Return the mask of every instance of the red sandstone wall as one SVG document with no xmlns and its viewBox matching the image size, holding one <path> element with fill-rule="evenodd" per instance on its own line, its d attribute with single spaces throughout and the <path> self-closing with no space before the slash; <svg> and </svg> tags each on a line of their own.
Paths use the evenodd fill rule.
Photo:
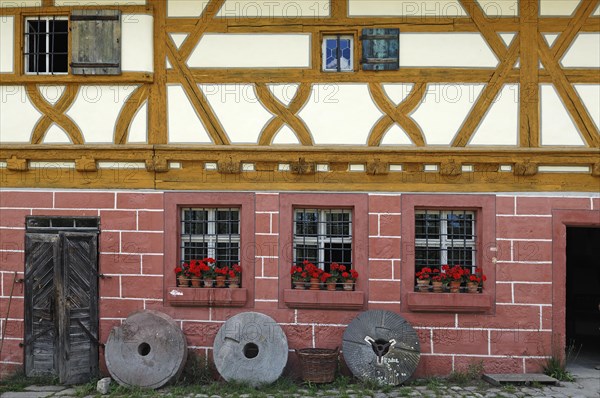
<svg viewBox="0 0 600 398">
<path fill-rule="evenodd" d="M 309 346 L 332 347 L 340 345 L 343 330 L 358 312 L 348 311 L 287 309 L 279 300 L 279 194 L 257 193 L 255 197 L 255 237 L 254 286 L 250 286 L 255 295 L 254 301 L 240 309 L 193 307 L 170 307 L 162 301 L 166 284 L 162 272 L 170 273 L 174 264 L 164 264 L 164 197 L 163 193 L 101 192 L 81 192 L 0 191 L 0 321 L 7 330 L 0 360 L 1 372 L 8 372 L 22 364 L 23 312 L 23 288 L 20 283 L 15 286 L 8 322 L 4 324 L 14 272 L 21 278 L 24 265 L 24 216 L 29 215 L 78 215 L 101 216 L 100 271 L 109 278 L 100 280 L 100 339 L 105 342 L 112 326 L 117 325 L 132 312 L 141 309 L 153 309 L 165 312 L 180 322 L 191 348 L 210 356 L 214 335 L 226 319 L 241 311 L 258 311 L 273 317 L 285 330 L 291 349 Z M 539 369 L 539 358 L 551 351 L 553 270 L 552 241 L 552 209 L 600 210 L 600 199 L 583 196 L 565 198 L 500 195 L 496 197 L 496 235 L 497 257 L 495 286 L 485 286 L 496 298 L 492 314 L 480 315 L 473 314 L 401 312 L 401 291 L 412 286 L 413 281 L 401 281 L 402 246 L 408 244 L 401 237 L 401 195 L 375 195 L 368 196 L 368 272 L 360 277 L 368 279 L 365 309 L 384 309 L 400 313 L 415 327 L 421 339 L 422 358 L 417 375 L 447 374 L 451 371 L 465 368 L 469 363 L 482 361 L 487 372 L 531 372 Z"/>
</svg>

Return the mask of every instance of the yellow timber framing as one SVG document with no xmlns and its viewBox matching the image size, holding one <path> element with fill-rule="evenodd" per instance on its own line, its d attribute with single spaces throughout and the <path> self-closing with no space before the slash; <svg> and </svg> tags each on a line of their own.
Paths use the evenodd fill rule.
<svg viewBox="0 0 600 398">
<path fill-rule="evenodd" d="M 600 84 L 599 69 L 563 68 L 559 61 L 580 32 L 600 32 L 600 17 L 591 16 L 600 0 L 583 0 L 571 17 L 539 17 L 537 0 L 519 0 L 519 16 L 487 18 L 476 0 L 459 0 L 468 16 L 455 18 L 421 17 L 348 17 L 348 0 L 332 0 L 331 16 L 310 18 L 249 18 L 216 16 L 225 0 L 210 0 L 199 18 L 168 18 L 166 0 L 147 0 L 147 5 L 56 7 L 45 0 L 42 7 L 0 9 L 0 16 L 15 16 L 14 74 L 0 74 L 0 85 L 24 85 L 31 101 L 43 115 L 32 134 L 31 145 L 0 146 L 0 161 L 10 161 L 10 167 L 0 170 L 0 187 L 28 187 L 32 186 L 126 188 L 131 187 L 169 189 L 290 189 L 405 191 L 599 191 L 600 134 L 572 84 Z M 68 15 L 72 9 L 119 9 L 124 13 L 153 15 L 154 21 L 154 73 L 126 72 L 119 76 L 46 76 L 24 75 L 22 71 L 23 18 L 30 15 Z M 397 27 L 402 32 L 479 32 L 498 59 L 497 68 L 407 68 L 384 72 L 362 71 L 359 64 L 361 40 L 355 40 L 356 71 L 349 73 L 330 73 L 321 71 L 321 38 L 328 32 L 348 33 L 359 37 L 362 27 Z M 297 115 L 309 98 L 312 84 L 345 82 L 366 83 L 375 102 L 384 115 L 371 129 L 366 147 L 315 147 L 309 130 Z M 264 69 L 192 68 L 186 62 L 205 33 L 310 33 L 312 37 L 311 66 L 307 68 Z M 419 103 L 431 83 L 485 83 L 486 87 L 448 148 L 427 147 L 422 130 L 409 116 Z M 256 146 L 232 145 L 204 95 L 198 87 L 200 83 L 242 83 L 255 85 L 259 101 L 275 115 L 263 128 Z M 113 146 L 84 145 L 82 132 L 65 114 L 74 100 L 78 88 L 88 84 L 107 85 L 134 84 L 138 86 L 128 99 L 117 120 Z M 519 148 L 469 148 L 467 144 L 502 86 L 509 83 L 518 83 L 527 90 L 520 89 Z M 580 132 L 587 148 L 562 149 L 540 148 L 539 87 L 541 83 L 553 84 Z M 184 147 L 168 145 L 167 114 L 167 84 L 181 84 L 215 145 Z M 101 160 L 145 162 L 147 169 L 135 171 L 136 181 L 122 182 L 104 170 L 87 170 L 83 165 L 92 165 Z M 35 180 L 40 171 L 26 168 L 27 161 L 78 161 L 78 169 L 65 171 L 55 179 Z M 128 130 L 137 111 L 148 103 L 148 146 L 128 145 Z M 302 157 L 306 162 L 328 163 L 333 171 L 325 174 L 297 175 L 276 172 L 278 163 L 298 163 Z M 232 161 L 256 163 L 257 172 L 226 175 L 215 171 L 203 171 L 204 161 Z M 409 134 L 415 146 L 389 149 L 379 146 L 384 133 L 396 122 Z M 415 91 L 396 107 L 384 94 L 382 83 L 414 83 Z M 269 83 L 300 83 L 297 95 L 287 106 L 278 102 L 265 85 Z M 282 125 L 289 125 L 302 145 L 286 149 L 269 145 Z M 66 131 L 74 145 L 39 145 L 53 122 Z M 534 173 L 530 165 L 590 166 L 591 173 Z M 39 93 L 42 84 L 64 84 L 68 89 L 56 104 L 48 104 Z M 348 164 L 365 164 L 372 173 L 348 172 Z M 169 33 L 187 33 L 188 37 L 178 49 Z M 474 165 L 474 173 L 449 172 L 457 165 Z M 431 173 L 422 171 L 423 164 L 439 164 L 441 173 Z M 505 45 L 498 33 L 516 33 L 510 46 Z M 547 46 L 543 33 L 558 33 L 554 46 Z M 388 164 L 402 164 L 403 172 L 383 172 Z M 168 161 L 182 162 L 183 169 L 168 169 Z M 500 172 L 499 165 L 512 165 L 517 172 Z M 315 186 L 314 179 L 325 178 L 326 182 Z M 173 69 L 165 69 L 168 58 Z M 520 60 L 520 67 L 514 67 L 516 58 Z M 85 179 L 95 172 L 96 179 Z"/>
</svg>

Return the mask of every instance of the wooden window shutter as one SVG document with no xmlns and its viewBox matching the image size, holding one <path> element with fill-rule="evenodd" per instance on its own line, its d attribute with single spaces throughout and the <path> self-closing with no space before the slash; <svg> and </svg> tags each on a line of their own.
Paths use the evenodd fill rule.
<svg viewBox="0 0 600 398">
<path fill-rule="evenodd" d="M 121 75 L 121 10 L 74 10 L 71 15 L 71 30 L 72 42 L 71 73 L 77 75 Z"/>
<path fill-rule="evenodd" d="M 364 28 L 361 36 L 362 44 L 362 64 L 363 70 L 399 70 L 399 29 L 395 28 Z"/>
</svg>

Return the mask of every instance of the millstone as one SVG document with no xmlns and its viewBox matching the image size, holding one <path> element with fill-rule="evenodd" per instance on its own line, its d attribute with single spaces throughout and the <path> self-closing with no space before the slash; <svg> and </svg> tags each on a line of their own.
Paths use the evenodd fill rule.
<svg viewBox="0 0 600 398">
<path fill-rule="evenodd" d="M 214 360 L 217 370 L 224 379 L 228 381 L 244 382 L 254 386 L 272 383 L 280 377 L 287 362 L 288 352 L 288 346 L 287 339 L 282 329 L 273 319 L 266 315 L 254 312 L 244 312 L 236 315 L 225 322 L 218 332 L 214 344 Z"/>
<path fill-rule="evenodd" d="M 348 326 L 343 335 L 343 355 L 348 367 L 356 377 L 365 381 L 374 381 L 381 385 L 399 385 L 408 379 L 415 371 L 419 362 L 420 354 L 420 345 L 416 332 L 406 320 L 393 312 L 380 310 L 371 310 L 359 314 Z"/>
<path fill-rule="evenodd" d="M 120 385 L 128 387 L 159 388 L 170 382 L 175 381 L 183 369 L 187 356 L 187 345 L 184 334 L 177 324 L 167 315 L 156 311 L 146 310 L 132 314 L 122 323 L 121 327 L 114 327 L 108 338 L 105 351 L 106 365 L 111 375 Z"/>
</svg>

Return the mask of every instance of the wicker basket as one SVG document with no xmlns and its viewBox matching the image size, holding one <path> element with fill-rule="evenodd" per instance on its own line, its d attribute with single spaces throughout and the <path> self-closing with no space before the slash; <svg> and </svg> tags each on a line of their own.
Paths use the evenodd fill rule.
<svg viewBox="0 0 600 398">
<path fill-rule="evenodd" d="M 297 349 L 296 354 L 300 360 L 302 372 L 303 380 L 307 382 L 320 383 L 328 383 L 333 382 L 338 362 L 339 346 L 334 349 L 314 348 Z"/>
</svg>

